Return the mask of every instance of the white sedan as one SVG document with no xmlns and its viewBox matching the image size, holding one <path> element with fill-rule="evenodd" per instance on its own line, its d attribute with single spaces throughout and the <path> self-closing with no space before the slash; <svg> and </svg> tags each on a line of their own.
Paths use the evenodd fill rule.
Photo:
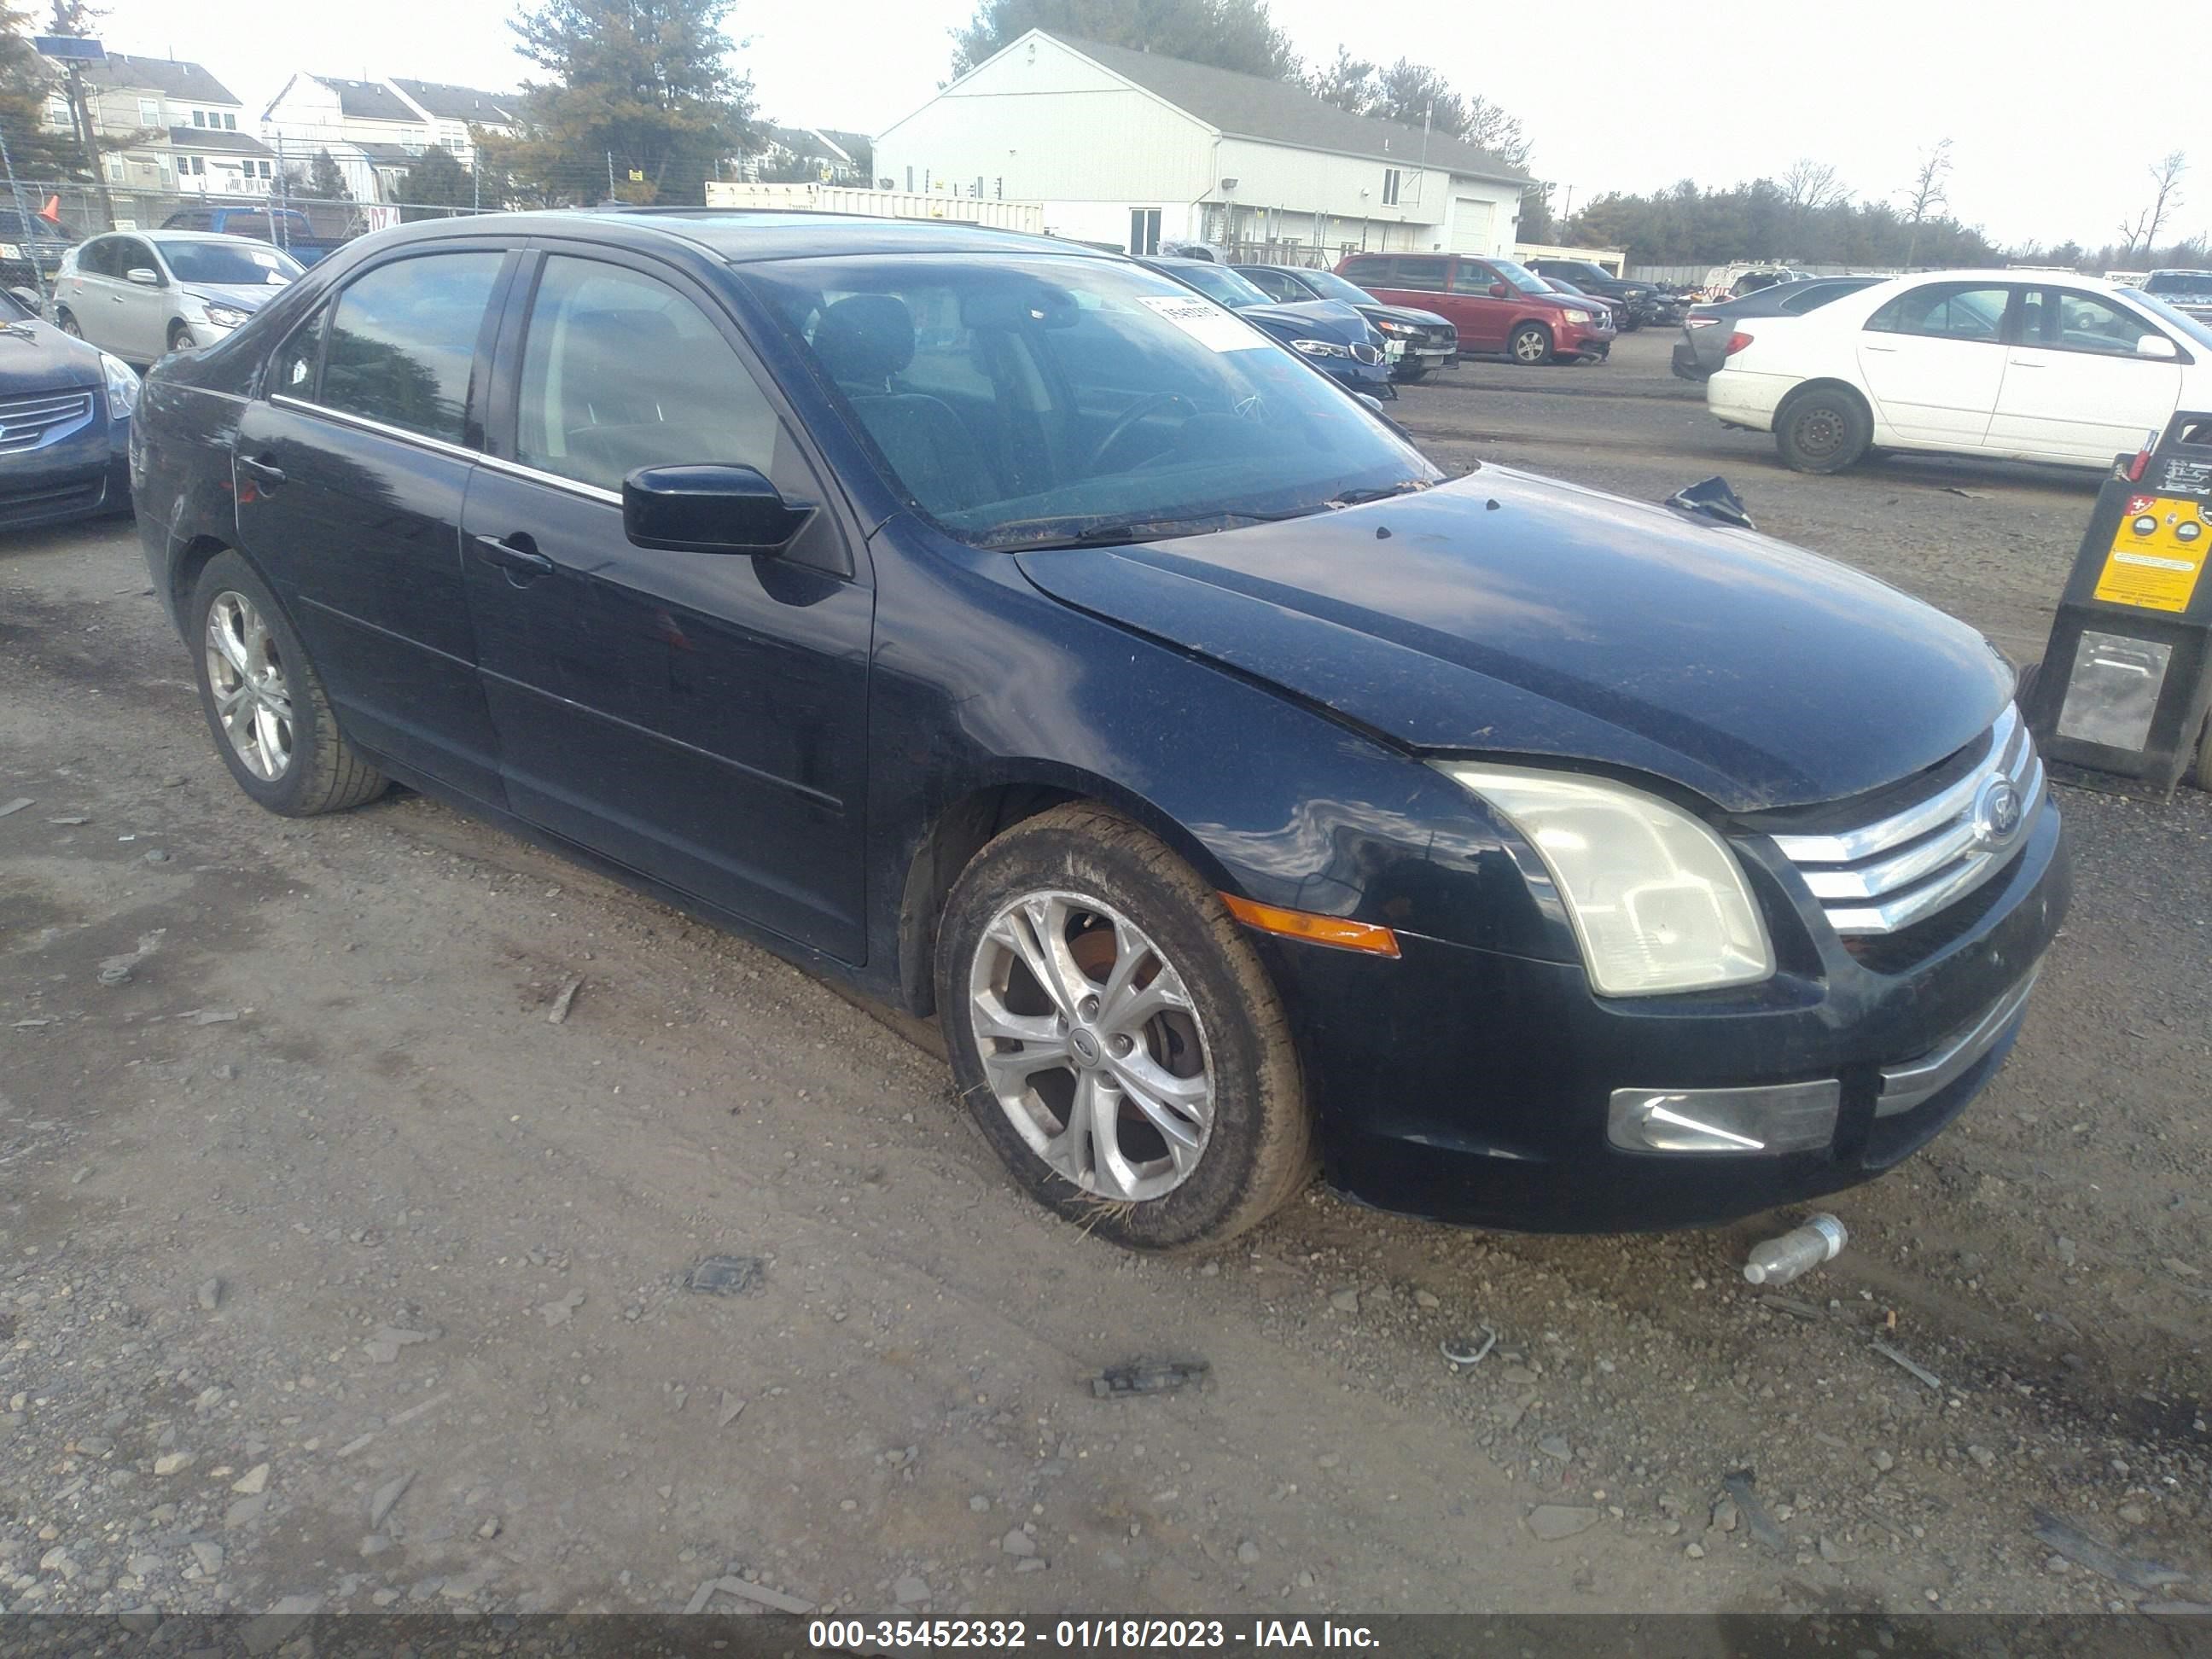
<svg viewBox="0 0 2212 1659">
<path fill-rule="evenodd" d="M 2099 279 L 1990 270 L 1916 275 L 1881 283 L 1802 315 L 1740 319 L 1721 368 L 1707 383 L 1708 409 L 1727 424 L 1774 433 L 1783 461 L 1799 471 L 1837 472 L 1875 449 L 1953 453 L 2103 467 L 2164 426 L 2177 409 L 2212 410 L 2212 330 L 2145 294 Z"/>
</svg>

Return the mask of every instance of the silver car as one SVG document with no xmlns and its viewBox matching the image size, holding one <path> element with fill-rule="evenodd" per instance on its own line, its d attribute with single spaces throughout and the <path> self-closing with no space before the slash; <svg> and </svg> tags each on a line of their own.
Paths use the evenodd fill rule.
<svg viewBox="0 0 2212 1659">
<path fill-rule="evenodd" d="M 60 328 L 132 363 L 146 365 L 171 352 L 211 343 L 237 326 L 303 270 L 291 257 L 265 243 L 228 234 L 165 230 L 112 233 L 90 238 L 64 255 L 52 288 L 52 319 Z"/>
</svg>

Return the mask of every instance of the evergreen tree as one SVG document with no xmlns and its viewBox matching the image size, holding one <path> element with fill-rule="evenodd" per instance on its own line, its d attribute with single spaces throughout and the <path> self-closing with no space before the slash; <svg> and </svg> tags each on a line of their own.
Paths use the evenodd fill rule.
<svg viewBox="0 0 2212 1659">
<path fill-rule="evenodd" d="M 445 216 L 433 210 L 438 208 L 466 208 L 475 204 L 475 180 L 452 154 L 441 145 L 431 145 L 416 160 L 401 180 L 397 197 L 403 204 L 403 221 Z"/>
<path fill-rule="evenodd" d="M 968 25 L 954 29 L 953 76 L 963 75 L 1034 27 L 1080 40 L 1142 50 L 1271 79 L 1297 81 L 1301 65 L 1287 36 L 1275 25 L 1263 0 L 981 0 Z"/>
</svg>

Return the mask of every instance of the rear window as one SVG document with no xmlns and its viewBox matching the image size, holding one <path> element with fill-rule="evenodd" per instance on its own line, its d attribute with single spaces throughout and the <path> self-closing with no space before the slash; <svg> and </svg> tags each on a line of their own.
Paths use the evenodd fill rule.
<svg viewBox="0 0 2212 1659">
<path fill-rule="evenodd" d="M 2142 285 L 2142 292 L 2169 298 L 2185 295 L 2202 300 L 2212 300 L 2212 271 L 2166 271 L 2152 274 Z"/>
</svg>

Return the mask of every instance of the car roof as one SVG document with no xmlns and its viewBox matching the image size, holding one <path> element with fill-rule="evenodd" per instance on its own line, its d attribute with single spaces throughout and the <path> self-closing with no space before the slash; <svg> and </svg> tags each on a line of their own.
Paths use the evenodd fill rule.
<svg viewBox="0 0 2212 1659">
<path fill-rule="evenodd" d="M 582 235 L 611 244 L 644 249 L 680 240 L 732 262 L 881 254 L 928 253 L 1006 254 L 1021 252 L 1087 258 L 1115 258 L 1076 242 L 949 221 L 906 220 L 808 212 L 682 207 L 544 211 L 456 217 L 398 228 L 382 234 L 386 247 L 396 239 L 413 240 L 482 234 L 488 228 L 501 234 Z"/>
</svg>

